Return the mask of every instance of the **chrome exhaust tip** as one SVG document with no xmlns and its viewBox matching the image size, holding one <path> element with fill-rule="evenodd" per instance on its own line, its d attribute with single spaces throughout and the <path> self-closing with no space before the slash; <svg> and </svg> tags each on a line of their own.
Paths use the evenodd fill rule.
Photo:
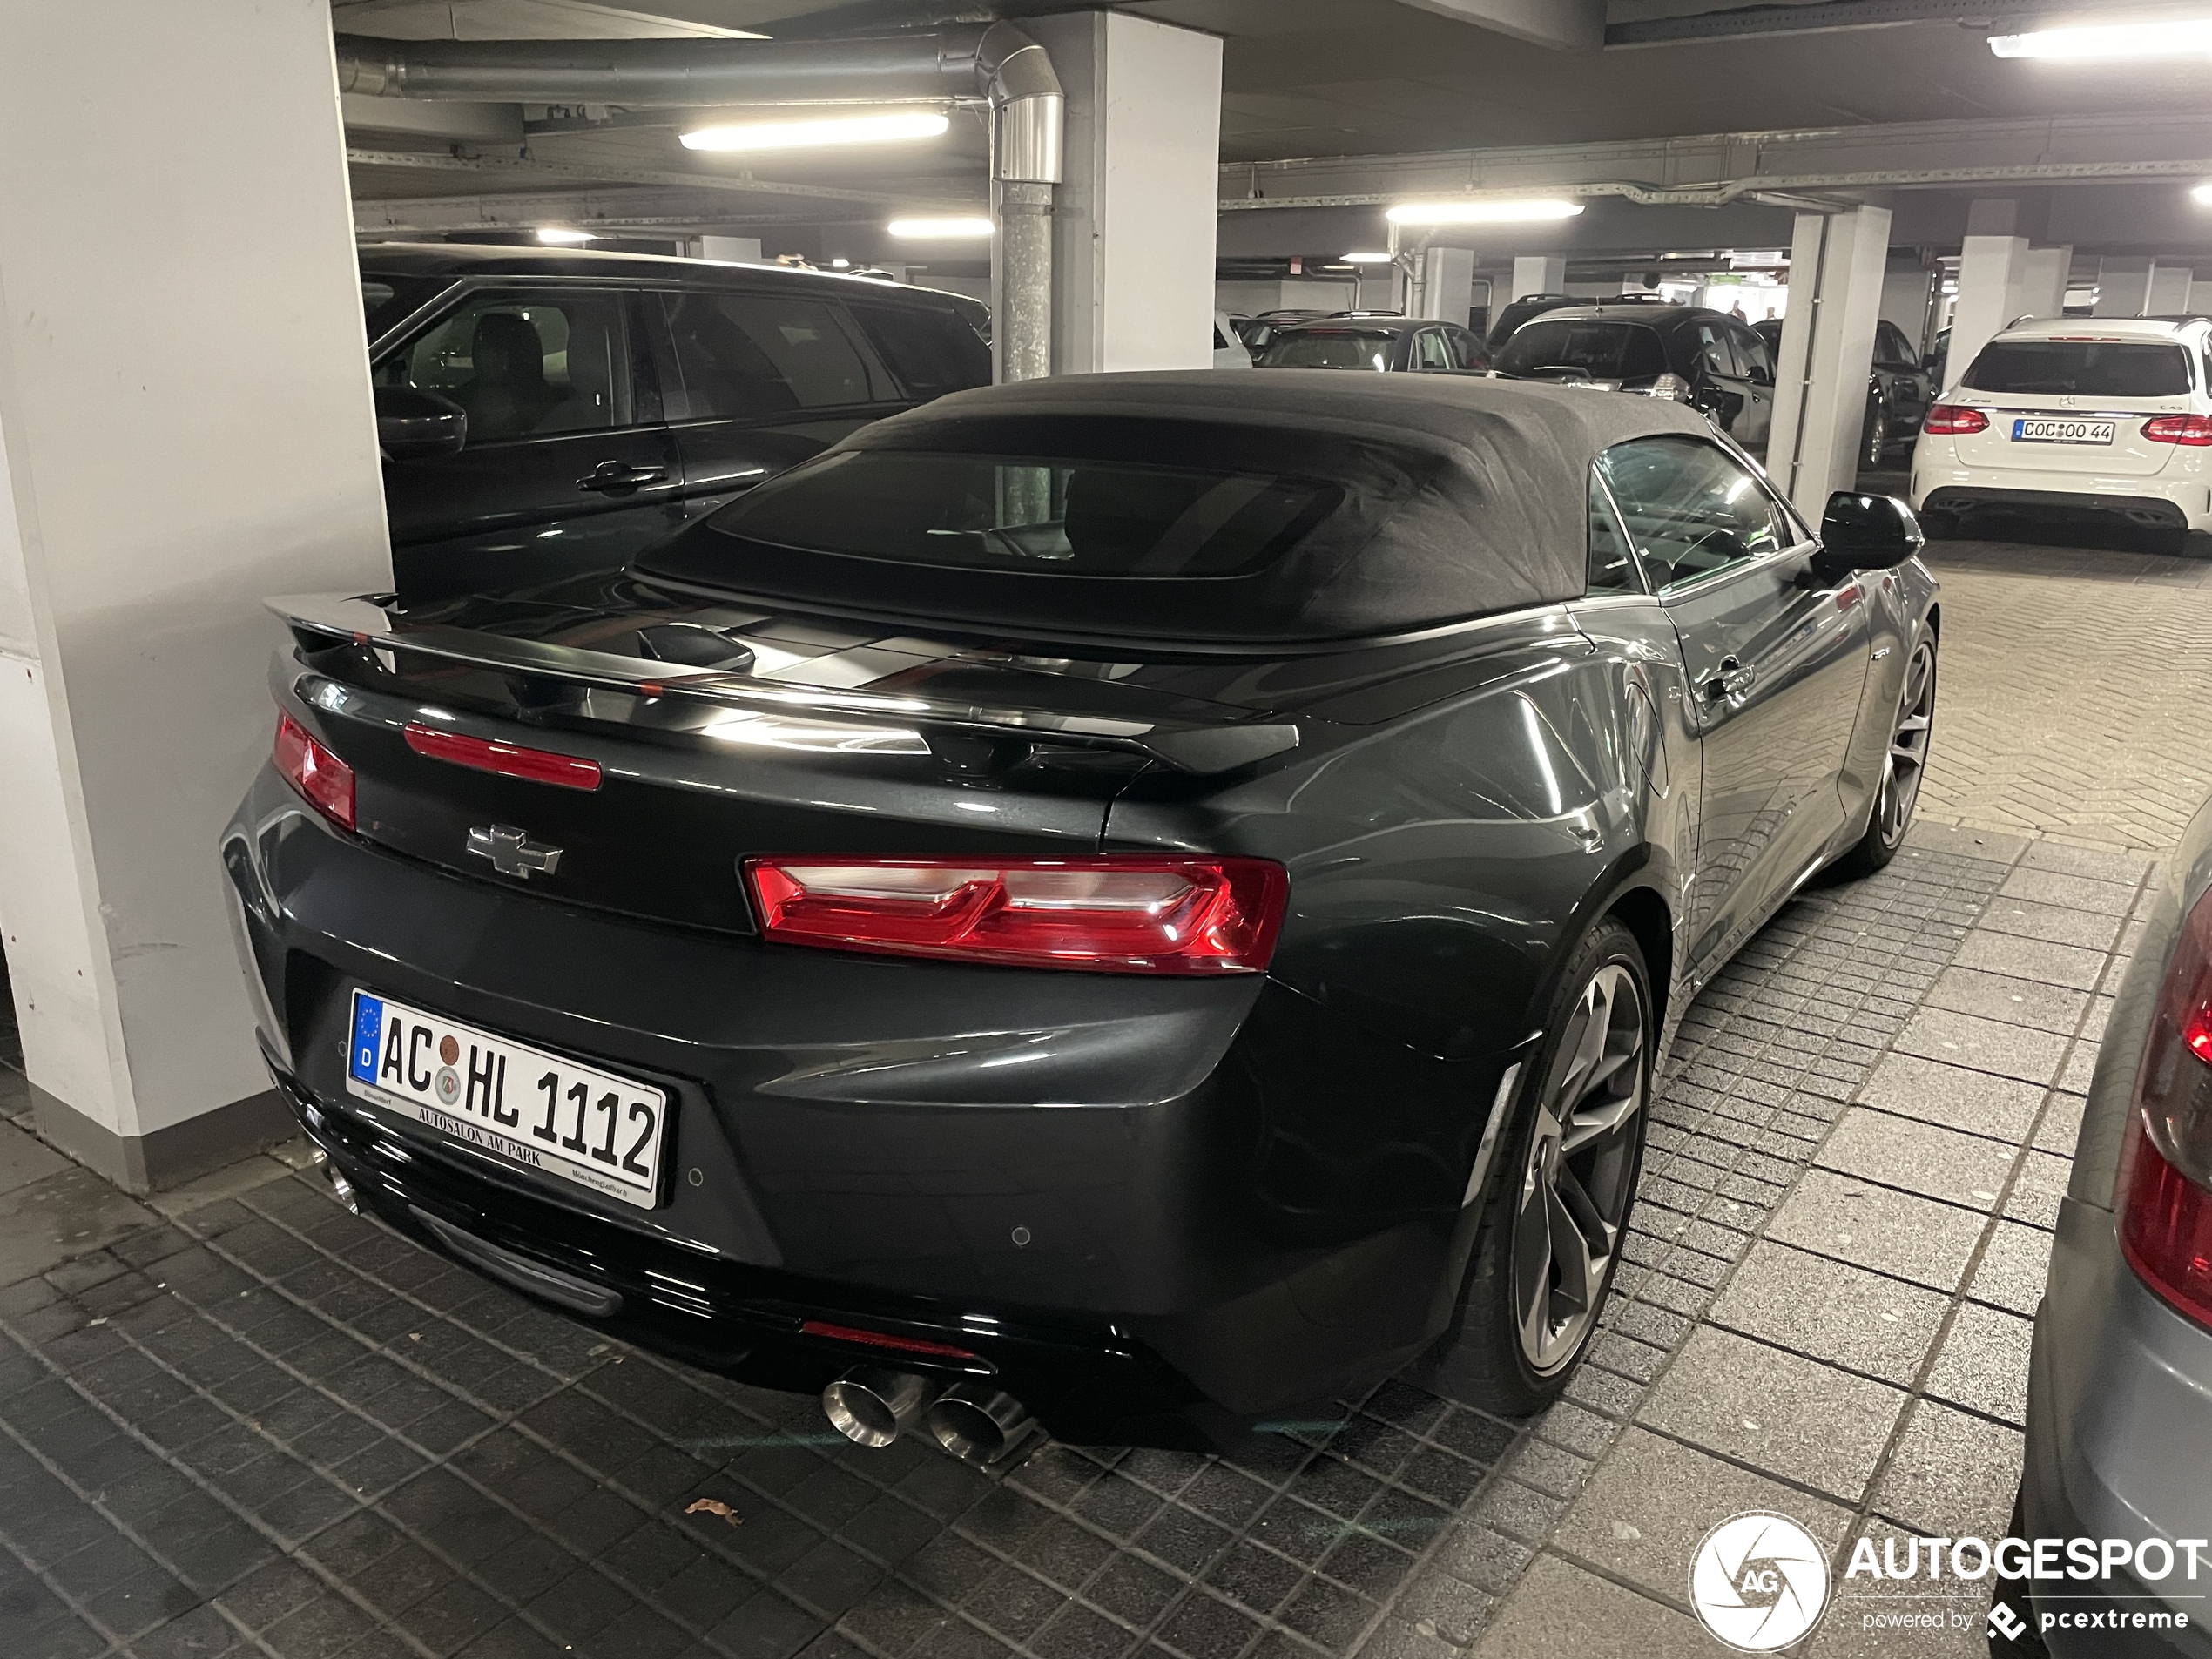
<svg viewBox="0 0 2212 1659">
<path fill-rule="evenodd" d="M 1036 1425 L 1025 1406 L 1011 1394 L 976 1384 L 960 1384 L 941 1396 L 927 1413 L 927 1427 L 934 1439 L 948 1453 L 975 1467 L 988 1467 L 1001 1460 L 1024 1440 Z"/>
<path fill-rule="evenodd" d="M 348 1179 L 333 1165 L 327 1165 L 327 1170 L 334 1196 L 350 1213 L 360 1215 L 360 1204 L 356 1190 Z"/>
<path fill-rule="evenodd" d="M 921 1419 L 942 1390 L 942 1383 L 921 1374 L 884 1367 L 863 1366 L 846 1372 L 824 1387 L 822 1403 L 828 1421 L 838 1432 L 857 1445 L 874 1448 L 887 1447 Z"/>
</svg>

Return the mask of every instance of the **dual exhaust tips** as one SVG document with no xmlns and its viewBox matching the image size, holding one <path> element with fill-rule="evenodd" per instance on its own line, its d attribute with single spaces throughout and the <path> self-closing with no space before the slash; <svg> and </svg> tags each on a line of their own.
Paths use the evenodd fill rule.
<svg viewBox="0 0 2212 1659">
<path fill-rule="evenodd" d="M 830 1424 L 854 1444 L 870 1447 L 886 1447 L 918 1423 L 945 1452 L 971 1465 L 987 1468 L 1001 1460 L 1027 1437 L 1035 1423 L 1027 1409 L 1009 1393 L 974 1383 L 958 1383 L 948 1388 L 934 1378 L 886 1367 L 863 1366 L 847 1372 L 825 1387 L 822 1403 Z"/>
</svg>

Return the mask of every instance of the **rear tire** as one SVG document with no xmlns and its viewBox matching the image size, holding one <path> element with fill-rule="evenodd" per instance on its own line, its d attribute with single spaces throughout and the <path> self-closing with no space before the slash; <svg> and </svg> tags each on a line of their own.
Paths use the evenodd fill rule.
<svg viewBox="0 0 2212 1659">
<path fill-rule="evenodd" d="M 1607 917 L 1575 948 L 1546 1018 L 1542 1042 L 1523 1069 L 1482 1194 L 1482 1217 L 1454 1320 L 1420 1368 L 1421 1379 L 1440 1393 L 1464 1404 L 1514 1417 L 1531 1413 L 1560 1396 L 1589 1345 L 1619 1263 L 1642 1156 L 1656 1039 L 1655 1007 L 1642 948 L 1632 932 L 1616 918 Z"/>
<path fill-rule="evenodd" d="M 1864 428 L 1860 459 L 1864 469 L 1878 469 L 1882 466 L 1890 446 L 1886 417 L 1880 406 L 1870 402 Z"/>
<path fill-rule="evenodd" d="M 1925 634 L 1916 643 L 1907 662 L 1904 683 L 1866 831 L 1857 844 L 1835 861 L 1834 871 L 1846 878 L 1865 877 L 1885 867 L 1895 857 L 1910 826 L 1930 752 L 1937 686 L 1936 641 Z"/>
</svg>

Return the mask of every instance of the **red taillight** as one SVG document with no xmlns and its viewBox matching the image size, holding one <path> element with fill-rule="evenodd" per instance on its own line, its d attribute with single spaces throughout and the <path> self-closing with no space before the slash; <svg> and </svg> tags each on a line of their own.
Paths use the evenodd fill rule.
<svg viewBox="0 0 2212 1659">
<path fill-rule="evenodd" d="M 287 780 L 310 803 L 329 819 L 351 832 L 355 825 L 354 775 L 350 767 L 316 739 L 288 713 L 281 713 L 273 746 L 273 763 Z"/>
<path fill-rule="evenodd" d="M 2148 441 L 2188 447 L 2212 447 L 2212 416 L 2192 414 L 2159 416 L 2144 422 L 2141 435 Z"/>
<path fill-rule="evenodd" d="M 808 1319 L 802 1322 L 801 1332 L 806 1335 L 903 1352 L 971 1361 L 980 1358 L 973 1352 L 947 1344 Z"/>
<path fill-rule="evenodd" d="M 1931 408 L 1923 423 L 1923 431 L 1938 435 L 1966 435 L 1986 431 L 1989 426 L 1988 418 L 1979 410 L 1970 407 L 1938 403 Z"/>
<path fill-rule="evenodd" d="M 2146 1284 L 2180 1312 L 2212 1327 L 2212 894 L 2198 901 L 2183 924 L 2146 1042 L 2115 1191 L 2122 1253 Z"/>
<path fill-rule="evenodd" d="M 602 781 L 601 768 L 596 761 L 442 730 L 411 722 L 402 731 L 408 748 L 427 757 L 489 772 L 584 791 L 597 791 Z"/>
<path fill-rule="evenodd" d="M 1025 966 L 1126 973 L 1200 974 L 1264 970 L 1271 957 L 1287 897 L 1288 876 L 1280 865 L 1255 859 L 1105 855 L 1047 860 L 941 860 L 784 857 L 746 860 L 744 868 L 767 939 L 778 942 Z"/>
</svg>

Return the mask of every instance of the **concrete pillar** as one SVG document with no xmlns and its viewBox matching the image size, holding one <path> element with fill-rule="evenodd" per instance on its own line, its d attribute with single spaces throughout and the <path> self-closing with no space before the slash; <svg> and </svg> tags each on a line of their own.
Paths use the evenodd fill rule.
<svg viewBox="0 0 2212 1659">
<path fill-rule="evenodd" d="M 1791 257 L 1788 324 L 1784 332 L 1766 465 L 1776 484 L 1812 524 L 1818 525 L 1830 493 L 1854 482 L 1884 279 L 1891 214 L 1887 207 L 1863 206 L 1837 215 L 1797 214 Z"/>
<path fill-rule="evenodd" d="M 1023 26 L 1049 51 L 1067 95 L 1066 172 L 1055 206 L 1054 372 L 1060 374 L 1211 367 L 1216 263 L 1222 48 L 1218 37 L 1119 12 L 1084 12 L 1024 20 Z"/>
<path fill-rule="evenodd" d="M 1473 306 L 1474 254 L 1473 249 L 1453 247 L 1430 247 L 1423 256 L 1420 316 L 1467 326 Z"/>
<path fill-rule="evenodd" d="M 702 235 L 693 239 L 696 258 L 714 261 L 759 263 L 763 257 L 763 244 L 759 238 L 717 235 Z"/>
<path fill-rule="evenodd" d="M 2054 319 L 2062 316 L 2073 252 L 2071 245 L 2049 247 L 2030 247 L 2024 259 L 2016 291 L 2018 313 L 2038 319 Z"/>
<path fill-rule="evenodd" d="M 246 991 L 230 936 L 216 836 L 273 740 L 268 661 L 286 637 L 260 603 L 271 591 L 388 588 L 390 574 L 327 0 L 200 0 L 188 7 L 125 0 L 17 0 L 0 58 L 0 921 L 39 1129 L 84 1162 L 135 1190 L 178 1182 L 293 1131 L 257 1054 Z M 231 87 L 234 94 L 179 99 L 179 86 Z M 147 304 L 149 271 L 158 272 L 161 304 Z"/>
<path fill-rule="evenodd" d="M 1919 350 L 1931 332 L 1928 327 L 1937 273 L 1931 269 L 1917 266 L 1887 270 L 1884 278 L 1879 317 L 1898 327 Z"/>
<path fill-rule="evenodd" d="M 2140 317 L 2148 311 L 2153 261 L 2143 257 L 2105 258 L 2100 261 L 2097 297 L 2092 314 L 2101 317 Z"/>
<path fill-rule="evenodd" d="M 1969 235 L 1964 239 L 1956 298 L 1951 320 L 1951 335 L 1944 373 L 1946 388 L 1954 384 L 1986 341 L 2023 312 L 2021 286 L 2028 253 L 2028 239 L 2014 235 Z"/>
<path fill-rule="evenodd" d="M 1567 260 L 1563 256 L 1517 256 L 1514 260 L 1511 299 L 1535 293 L 1557 293 L 1566 292 Z"/>
<path fill-rule="evenodd" d="M 2189 295 L 2193 284 L 2193 270 L 2161 261 L 2155 264 L 2150 273 L 2145 310 L 2147 315 L 2171 315 L 2184 313 L 2189 309 Z"/>
<path fill-rule="evenodd" d="M 2193 314 L 2202 315 L 2212 315 L 2212 282 L 2202 280 L 2192 280 L 2188 309 Z"/>
</svg>

